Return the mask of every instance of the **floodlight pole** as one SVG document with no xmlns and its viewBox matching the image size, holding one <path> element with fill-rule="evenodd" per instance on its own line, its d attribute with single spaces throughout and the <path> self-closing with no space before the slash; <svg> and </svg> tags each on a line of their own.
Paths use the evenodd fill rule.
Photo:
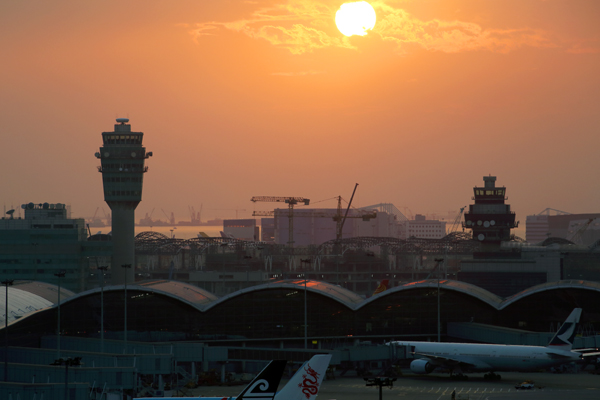
<svg viewBox="0 0 600 400">
<path fill-rule="evenodd" d="M 304 348 L 307 349 L 307 315 L 307 276 L 305 268 L 303 268 L 304 276 Z M 310 264 L 310 259 L 300 259 L 301 264 L 303 265 L 306 263 Z"/>
<path fill-rule="evenodd" d="M 60 271 L 60 272 L 54 274 L 58 279 L 58 301 L 57 322 L 57 358 L 60 358 L 60 333 L 61 335 L 60 326 L 60 305 L 61 283 L 61 278 L 65 277 L 66 273 L 65 269 Z"/>
<path fill-rule="evenodd" d="M 307 349 L 307 277 L 305 272 L 304 277 L 304 327 L 304 348 Z"/>
<path fill-rule="evenodd" d="M 101 283 L 101 351 L 103 354 L 104 350 L 104 300 L 103 296 L 104 282 L 104 274 L 105 272 L 108 268 L 108 266 L 98 266 L 97 269 L 101 271 L 102 278 Z"/>
<path fill-rule="evenodd" d="M 127 351 L 127 277 L 128 275 L 126 271 L 125 273 L 124 300 L 124 346 L 125 354 Z M 125 264 L 120 266 L 123 268 L 130 268 L 133 266 L 130 264 Z"/>
<path fill-rule="evenodd" d="M 4 377 L 4 382 L 8 382 L 8 333 L 7 329 L 8 321 L 8 286 L 13 284 L 14 280 L 9 280 L 7 279 L 1 282 L 5 287 L 5 331 L 5 354 Z"/>
<path fill-rule="evenodd" d="M 440 308 L 440 272 L 441 272 L 439 267 L 440 263 L 444 262 L 444 258 L 439 258 L 441 259 L 436 259 L 434 260 L 438 263 L 437 268 L 438 266 L 437 283 L 437 339 L 438 343 L 441 342 L 441 322 L 440 313 L 441 315 Z"/>
</svg>

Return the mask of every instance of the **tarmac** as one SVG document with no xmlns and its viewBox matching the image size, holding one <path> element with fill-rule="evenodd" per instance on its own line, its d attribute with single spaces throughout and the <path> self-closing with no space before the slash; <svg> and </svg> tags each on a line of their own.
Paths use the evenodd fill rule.
<svg viewBox="0 0 600 400">
<path fill-rule="evenodd" d="M 511 373 L 501 373 L 502 379 L 498 381 L 488 381 L 483 379 L 483 374 L 470 374 L 468 380 L 459 381 L 450 379 L 447 374 L 414 375 L 408 370 L 403 370 L 403 376 L 397 377 L 392 388 L 382 387 L 382 399 L 449 400 L 454 390 L 456 400 L 507 400 L 511 399 L 536 400 L 561 400 L 565 399 L 592 400 L 600 399 L 600 375 L 591 374 L 592 369 L 575 373 L 563 373 L 559 374 L 542 372 L 528 373 L 517 372 Z M 364 379 L 357 377 L 337 377 L 334 379 L 324 380 L 319 391 L 318 400 L 379 400 L 379 387 L 367 387 Z M 244 386 L 212 386 L 210 387 L 199 387 L 190 391 L 187 396 L 237 396 Z M 534 381 L 535 388 L 527 390 L 516 389 L 515 385 L 527 380 Z M 287 379 L 281 381 L 280 388 L 287 383 Z"/>
</svg>

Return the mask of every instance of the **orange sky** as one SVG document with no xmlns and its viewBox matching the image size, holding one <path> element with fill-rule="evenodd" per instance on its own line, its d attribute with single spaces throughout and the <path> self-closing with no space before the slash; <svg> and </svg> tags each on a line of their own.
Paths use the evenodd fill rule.
<svg viewBox="0 0 600 400">
<path fill-rule="evenodd" d="M 340 195 L 349 200 L 355 182 L 359 183 L 355 206 L 389 202 L 417 213 L 445 213 L 471 203 L 472 187 L 483 183 L 483 175 L 497 175 L 499 185 L 508 187 L 509 202 L 520 221 L 548 207 L 571 212 L 600 212 L 600 185 L 597 181 L 600 114 L 600 2 L 596 0 L 424 0 L 371 1 L 379 19 L 373 31 L 363 37 L 343 37 L 333 19 L 341 1 L 288 0 L 276 1 L 151 0 L 86 2 L 82 1 L 32 1 L 0 3 L 0 36 L 2 89 L 0 99 L 3 144 L 0 150 L 0 199 L 6 208 L 28 202 L 59 202 L 71 204 L 74 216 L 90 217 L 98 207 L 109 208 L 103 201 L 101 178 L 94 155 L 101 144 L 101 132 L 112 130 L 115 117 L 129 117 L 134 131 L 144 131 L 147 150 L 153 151 L 136 220 L 156 207 L 154 218 L 165 218 L 160 209 L 174 212 L 177 220 L 188 219 L 188 206 L 203 207 L 203 218 L 221 217 L 250 216 L 252 210 L 272 209 L 273 203 L 250 203 L 252 195 L 303 196 L 315 202 Z M 317 205 L 335 208 L 334 200 Z"/>
</svg>

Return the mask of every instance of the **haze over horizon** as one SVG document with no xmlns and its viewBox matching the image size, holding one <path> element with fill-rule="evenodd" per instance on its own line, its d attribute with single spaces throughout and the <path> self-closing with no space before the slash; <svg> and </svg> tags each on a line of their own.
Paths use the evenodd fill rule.
<svg viewBox="0 0 600 400">
<path fill-rule="evenodd" d="M 311 199 L 311 206 L 334 208 L 338 194 L 348 201 L 355 183 L 360 183 L 352 206 L 360 207 L 383 202 L 410 209 L 413 214 L 445 214 L 472 203 L 473 187 L 483 185 L 483 176 L 497 176 L 496 184 L 507 188 L 508 203 L 521 222 L 548 207 L 573 213 L 600 212 L 600 185 L 591 178 L 599 168 L 600 84 L 600 3 L 596 0 L 369 0 L 378 17 L 374 29 L 364 36 L 344 37 L 336 27 L 334 16 L 343 1 L 288 0 L 236 1 L 180 0 L 174 3 L 151 0 L 89 2 L 30 0 L 0 4 L 0 47 L 4 55 L 0 73 L 4 77 L 0 111 L 2 130 L 0 201 L 8 209 L 29 202 L 69 203 L 74 217 L 90 218 L 98 207 L 110 210 L 104 201 L 97 153 L 103 131 L 112 131 L 117 117 L 129 117 L 132 131 L 144 132 L 144 146 L 155 155 L 146 161 L 143 199 L 136 211 L 136 222 L 154 209 L 154 218 L 164 219 L 161 209 L 175 214 L 176 221 L 189 219 L 188 205 L 202 211 L 202 219 L 250 217 L 252 211 L 285 207 L 277 203 L 250 203 L 251 196 L 300 196 Z"/>
</svg>

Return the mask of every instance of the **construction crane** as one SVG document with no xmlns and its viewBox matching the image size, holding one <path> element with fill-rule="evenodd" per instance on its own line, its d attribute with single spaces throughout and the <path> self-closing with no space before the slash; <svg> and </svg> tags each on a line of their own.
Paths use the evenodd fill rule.
<svg viewBox="0 0 600 400">
<path fill-rule="evenodd" d="M 306 215 L 296 215 L 296 217 L 326 218 L 330 218 L 336 222 L 336 240 L 342 240 L 342 232 L 345 221 L 348 218 L 361 218 L 365 221 L 376 218 L 377 214 L 376 210 L 362 211 L 356 215 L 348 215 L 356 189 L 359 184 L 356 184 L 350 201 L 346 210 L 345 215 L 342 215 L 342 209 L 341 205 L 342 201 L 342 196 L 337 196 L 338 202 L 337 209 L 335 212 L 327 211 L 318 212 L 316 211 Z M 273 211 L 254 211 L 252 216 L 274 216 L 275 212 Z"/>
<path fill-rule="evenodd" d="M 255 196 L 251 198 L 251 202 L 282 202 L 288 204 L 289 231 L 288 238 L 288 246 L 293 249 L 293 212 L 294 206 L 300 202 L 304 203 L 304 205 L 309 205 L 311 199 L 306 199 L 302 197 L 287 197 L 265 196 Z M 258 216 L 257 211 L 253 212 L 253 216 Z"/>
<path fill-rule="evenodd" d="M 455 233 L 458 229 L 459 226 L 462 226 L 461 220 L 466 206 L 465 207 L 461 207 L 458 214 L 455 219 L 448 233 L 449 234 Z"/>
<path fill-rule="evenodd" d="M 578 228 L 573 231 L 573 232 L 567 239 L 576 244 L 579 244 L 583 236 L 583 235 L 591 224 L 596 218 L 590 218 L 585 222 Z"/>
</svg>

